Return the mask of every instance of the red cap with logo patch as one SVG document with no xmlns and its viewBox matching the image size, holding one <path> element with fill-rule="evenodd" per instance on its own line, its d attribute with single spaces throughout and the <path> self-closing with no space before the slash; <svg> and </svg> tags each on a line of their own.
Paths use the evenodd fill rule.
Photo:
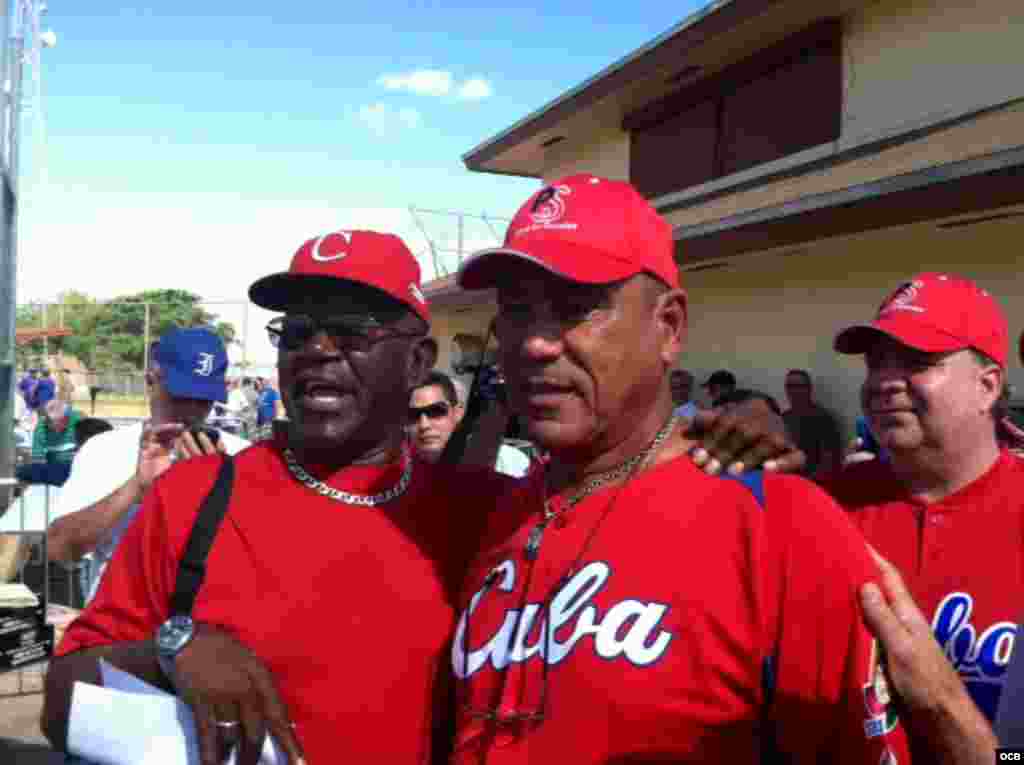
<svg viewBox="0 0 1024 765">
<path fill-rule="evenodd" d="M 248 296 L 257 305 L 272 310 L 284 311 L 296 303 L 308 298 L 312 287 L 328 288 L 339 280 L 373 288 L 406 305 L 429 324 L 430 318 L 428 306 L 421 289 L 419 264 L 403 241 L 396 235 L 363 230 L 342 230 L 309 239 L 296 251 L 288 271 L 263 277 L 251 285 Z"/>
<path fill-rule="evenodd" d="M 970 280 L 950 274 L 922 273 L 902 285 L 883 302 L 876 319 L 870 324 L 852 326 L 839 333 L 835 340 L 835 351 L 846 354 L 863 354 L 874 344 L 880 332 L 911 348 L 930 353 L 950 352 L 970 348 L 980 351 L 1002 366 L 1006 367 L 1009 350 L 1009 332 L 1006 317 L 994 298 Z"/>
<path fill-rule="evenodd" d="M 465 289 L 483 289 L 496 286 L 502 277 L 508 257 L 527 260 L 561 277 L 576 282 L 600 284 L 622 280 L 641 272 L 649 273 L 672 288 L 679 287 L 679 273 L 674 257 L 674 246 L 671 227 L 630 184 L 582 174 L 555 181 L 537 192 L 520 208 L 509 226 L 503 246 L 477 252 L 464 261 L 458 273 L 458 284 Z"/>
</svg>

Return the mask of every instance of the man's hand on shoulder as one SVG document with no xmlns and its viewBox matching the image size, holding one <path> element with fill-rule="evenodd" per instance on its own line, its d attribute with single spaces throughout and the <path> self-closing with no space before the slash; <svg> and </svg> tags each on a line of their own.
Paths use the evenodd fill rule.
<svg viewBox="0 0 1024 765">
<path fill-rule="evenodd" d="M 806 463 L 806 456 L 791 442 L 781 418 L 761 398 L 754 398 L 738 404 L 727 410 L 720 408 L 700 411 L 693 419 L 686 422 L 681 436 L 696 442 L 689 451 L 692 460 L 707 473 L 714 475 L 725 469 L 733 475 L 761 467 L 770 471 L 787 473 L 799 471 Z"/>
<path fill-rule="evenodd" d="M 209 625 L 197 624 L 195 635 L 176 658 L 174 684 L 180 695 L 192 709 L 195 719 L 203 765 L 219 765 L 235 743 L 239 746 L 238 765 L 254 765 L 258 762 L 265 735 L 271 734 L 288 758 L 289 765 L 303 765 L 304 761 L 288 713 L 269 670 L 251 651 L 226 632 Z"/>
</svg>

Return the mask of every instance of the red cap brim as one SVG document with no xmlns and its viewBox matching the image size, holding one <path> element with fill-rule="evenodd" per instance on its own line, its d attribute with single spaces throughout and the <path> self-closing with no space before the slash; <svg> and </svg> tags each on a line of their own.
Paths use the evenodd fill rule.
<svg viewBox="0 0 1024 765">
<path fill-rule="evenodd" d="M 916 322 L 880 319 L 870 324 L 853 326 L 844 330 L 837 335 L 834 342 L 834 349 L 840 353 L 852 355 L 865 354 L 878 340 L 880 335 L 888 337 L 904 345 L 926 353 L 940 353 L 960 350 L 969 346 L 961 339 L 953 337 L 947 333 Z"/>
<path fill-rule="evenodd" d="M 580 283 L 601 284 L 623 280 L 642 271 L 635 263 L 628 263 L 608 257 L 607 253 L 582 245 L 564 242 L 542 243 L 531 244 L 531 252 L 504 247 L 484 250 L 475 253 L 463 262 L 456 277 L 459 286 L 467 290 L 477 290 L 497 287 L 504 276 L 503 267 L 512 259 L 533 263 L 539 267 L 566 280 Z"/>
<path fill-rule="evenodd" d="M 412 301 L 403 301 L 386 291 L 364 282 L 329 276 L 281 272 L 261 278 L 249 287 L 249 299 L 256 305 L 269 310 L 285 312 L 297 305 L 307 305 L 312 302 L 333 306 L 336 301 L 338 311 L 343 313 L 348 290 L 355 291 L 385 299 L 389 303 L 411 309 L 429 324 L 429 315 L 423 310 L 418 310 Z"/>
</svg>

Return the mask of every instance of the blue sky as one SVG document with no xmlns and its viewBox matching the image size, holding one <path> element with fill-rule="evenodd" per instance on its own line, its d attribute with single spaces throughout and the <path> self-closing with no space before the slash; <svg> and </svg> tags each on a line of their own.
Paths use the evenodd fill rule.
<svg viewBox="0 0 1024 765">
<path fill-rule="evenodd" d="M 105 298 L 156 286 L 183 287 L 210 299 L 242 299 L 251 280 L 286 266 L 292 252 L 305 238 L 341 227 L 381 228 L 403 234 L 416 253 L 426 249 L 406 208 L 410 205 L 508 216 L 535 187 L 535 181 L 468 173 L 460 155 L 672 26 L 703 2 L 595 5 L 591 2 L 545 3 L 532 8 L 483 7 L 462 3 L 322 2 L 286 3 L 180 0 L 150 10 L 113 3 L 51 0 L 47 23 L 58 33 L 58 47 L 43 51 L 44 132 L 38 122 L 26 125 L 19 300 L 46 298 L 71 288 Z M 453 223 L 428 217 L 428 230 L 439 239 L 451 234 Z"/>
</svg>

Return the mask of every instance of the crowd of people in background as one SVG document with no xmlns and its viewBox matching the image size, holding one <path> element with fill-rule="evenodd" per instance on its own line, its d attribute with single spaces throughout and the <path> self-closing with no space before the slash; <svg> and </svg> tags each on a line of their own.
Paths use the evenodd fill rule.
<svg viewBox="0 0 1024 765">
<path fill-rule="evenodd" d="M 215 404 L 209 416 L 210 424 L 216 424 L 250 440 L 261 440 L 270 436 L 273 421 L 284 419 L 285 412 L 282 398 L 273 380 L 267 377 L 240 377 L 227 381 L 227 398 L 225 402 Z M 224 420 L 231 419 L 231 424 Z"/>
<path fill-rule="evenodd" d="M 813 369 L 783 368 L 743 382 L 725 368 L 699 380 L 683 366 L 688 312 L 669 226 L 629 184 L 580 174 L 533 193 L 513 219 L 503 246 L 476 253 L 459 268 L 460 287 L 497 291 L 498 366 L 468 382 L 435 367 L 438 351 L 416 261 L 399 237 L 368 231 L 339 231 L 305 241 L 286 269 L 250 286 L 252 302 L 281 314 L 266 329 L 278 353 L 278 378 L 228 378 L 224 343 L 207 328 L 173 329 L 150 347 L 147 421 L 117 428 L 78 412 L 47 370 L 29 370 L 16 386 L 27 416 L 35 420 L 31 463 L 19 469 L 19 480 L 63 487 L 47 540 L 51 560 L 84 569 L 85 611 L 69 630 L 48 673 L 44 729 L 56 747 L 65 748 L 74 681 L 98 682 L 99 658 L 180 695 L 194 712 L 204 765 L 237 744 L 242 765 L 254 762 L 267 732 L 286 761 L 481 762 L 749 762 L 774 751 L 797 763 L 989 762 L 998 740 L 1024 734 L 1024 651 L 1016 651 L 1024 594 L 1024 436 L 1009 397 L 1010 329 L 997 299 L 961 275 L 926 272 L 893 286 L 871 318 L 830 338 L 836 352 L 864 359 L 860 411 L 836 413 L 822 404 Z M 205 528 L 205 499 L 224 484 L 228 497 L 194 602 L 182 608 L 175 589 L 194 525 Z M 303 528 L 301 542 L 281 549 L 279 509 Z M 389 735 L 381 738 L 366 710 L 389 709 Z M 841 421 L 856 422 L 854 437 L 844 444 Z M 762 388 L 783 388 L 785 407 Z"/>
<path fill-rule="evenodd" d="M 17 393 L 15 419 L 30 426 L 34 426 L 37 420 L 38 412 L 52 399 L 57 395 L 56 384 L 52 377 L 49 368 L 29 368 L 18 382 L 16 387 Z M 70 398 L 63 398 L 66 403 Z"/>
<path fill-rule="evenodd" d="M 844 452 L 839 422 L 835 414 L 819 404 L 815 398 L 813 381 L 810 373 L 803 369 L 791 369 L 784 375 L 784 386 L 788 407 L 784 411 L 771 395 L 752 388 L 738 387 L 736 376 L 728 370 L 719 370 L 711 374 L 701 386 L 707 393 L 707 408 L 729 409 L 740 403 L 755 399 L 765 402 L 768 407 L 782 418 L 789 436 L 806 457 L 806 463 L 800 474 L 813 480 L 818 480 L 838 469 L 843 464 Z M 676 369 L 669 374 L 677 413 L 691 419 L 702 407 L 691 399 L 694 376 L 685 369 Z"/>
</svg>

